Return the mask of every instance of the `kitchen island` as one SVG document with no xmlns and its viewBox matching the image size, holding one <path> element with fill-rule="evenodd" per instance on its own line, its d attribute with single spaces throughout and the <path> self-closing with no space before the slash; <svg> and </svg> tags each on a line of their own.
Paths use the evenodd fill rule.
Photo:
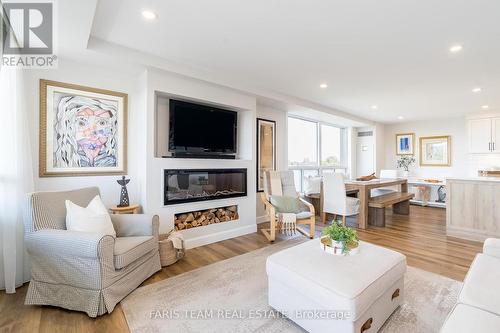
<svg viewBox="0 0 500 333">
<path fill-rule="evenodd" d="M 447 235 L 454 237 L 478 241 L 483 241 L 487 238 L 492 237 L 500 238 L 500 178 L 494 177 L 468 177 L 463 178 L 446 178 L 447 196 L 446 205 Z"/>
</svg>

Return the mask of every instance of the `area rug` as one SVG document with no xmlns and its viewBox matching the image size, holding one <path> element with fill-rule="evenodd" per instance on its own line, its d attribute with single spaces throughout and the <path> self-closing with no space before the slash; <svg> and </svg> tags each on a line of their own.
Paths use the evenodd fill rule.
<svg viewBox="0 0 500 333">
<path fill-rule="evenodd" d="M 130 331 L 134 333 L 173 332 L 235 333 L 240 332 L 304 332 L 304 330 L 289 320 L 280 316 L 267 305 L 267 277 L 265 267 L 266 258 L 270 255 L 300 242 L 296 240 L 282 242 L 176 276 L 138 289 L 125 298 L 121 303 Z M 462 284 L 460 282 L 409 266 L 405 278 L 405 303 L 396 310 L 380 330 L 385 333 L 400 332 L 438 332 L 446 317 L 455 303 Z"/>
</svg>

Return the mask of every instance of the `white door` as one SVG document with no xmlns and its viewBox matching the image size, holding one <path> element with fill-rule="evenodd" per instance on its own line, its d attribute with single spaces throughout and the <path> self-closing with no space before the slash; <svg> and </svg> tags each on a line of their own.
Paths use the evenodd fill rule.
<svg viewBox="0 0 500 333">
<path fill-rule="evenodd" d="M 358 137 L 357 143 L 356 154 L 356 176 L 358 177 L 362 176 L 369 175 L 375 172 L 375 158 L 374 149 L 373 136 L 369 136 L 365 137 Z"/>
<path fill-rule="evenodd" d="M 491 152 L 492 146 L 492 122 L 490 118 L 483 119 L 475 119 L 469 120 L 469 153 L 487 153 Z"/>
<path fill-rule="evenodd" d="M 500 118 L 493 118 L 491 119 L 492 123 L 492 151 L 498 153 L 500 153 Z"/>
</svg>

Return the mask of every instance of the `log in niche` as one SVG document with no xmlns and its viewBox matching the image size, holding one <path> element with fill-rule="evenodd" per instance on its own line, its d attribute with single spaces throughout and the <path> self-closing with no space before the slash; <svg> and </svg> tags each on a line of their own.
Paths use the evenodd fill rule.
<svg viewBox="0 0 500 333">
<path fill-rule="evenodd" d="M 175 221 L 174 219 L 175 230 L 183 230 L 218 223 L 233 221 L 239 218 L 237 205 L 229 206 L 197 211 L 187 212 L 183 213 L 175 214 Z"/>
</svg>

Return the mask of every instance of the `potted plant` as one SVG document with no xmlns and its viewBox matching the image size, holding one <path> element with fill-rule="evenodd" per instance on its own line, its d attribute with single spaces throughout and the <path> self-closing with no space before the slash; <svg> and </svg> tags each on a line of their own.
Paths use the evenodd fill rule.
<svg viewBox="0 0 500 333">
<path fill-rule="evenodd" d="M 414 156 L 404 155 L 405 156 L 400 156 L 398 160 L 397 161 L 397 166 L 398 168 L 402 168 L 404 170 L 403 175 L 404 178 L 407 178 L 409 175 L 409 166 L 414 164 L 415 163 L 415 159 Z"/>
<path fill-rule="evenodd" d="M 342 225 L 340 221 L 333 221 L 332 225 L 329 226 L 323 229 L 323 236 L 321 239 L 321 244 L 324 250 L 331 253 L 336 254 L 340 254 L 344 255 L 356 252 L 359 244 L 357 233 L 354 229 Z"/>
</svg>

